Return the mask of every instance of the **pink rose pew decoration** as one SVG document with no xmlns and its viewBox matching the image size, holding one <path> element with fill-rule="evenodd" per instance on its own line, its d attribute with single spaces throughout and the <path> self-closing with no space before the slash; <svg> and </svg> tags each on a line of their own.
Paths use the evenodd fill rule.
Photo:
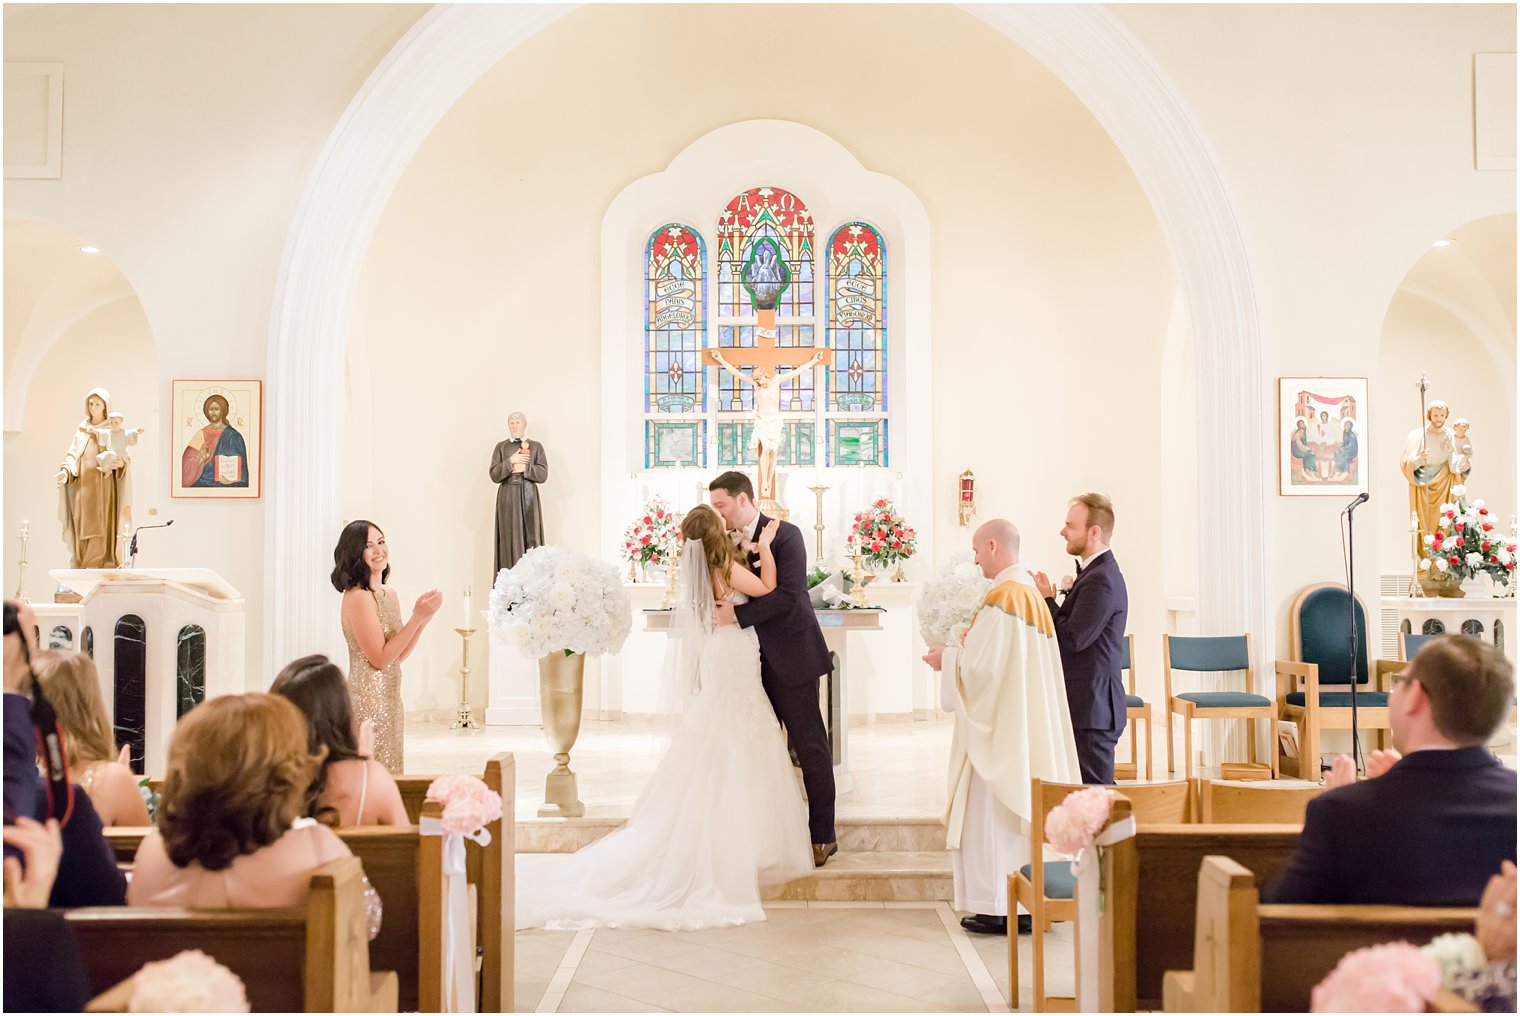
<svg viewBox="0 0 1520 1016">
<path fill-rule="evenodd" d="M 1093 845 L 1095 838 L 1108 822 L 1111 814 L 1113 795 L 1106 788 L 1095 787 L 1071 793 L 1048 814 L 1045 825 L 1048 842 L 1059 852 L 1074 857 Z"/>
<path fill-rule="evenodd" d="M 1071 870 L 1077 883 L 1074 895 L 1077 911 L 1075 947 L 1078 955 L 1077 1010 L 1081 1012 L 1098 1012 L 1100 955 L 1100 919 L 1105 899 L 1100 853 L 1103 848 L 1135 835 L 1136 825 L 1132 816 L 1111 825 L 1113 803 L 1117 796 L 1106 787 L 1092 787 L 1070 793 L 1047 816 L 1045 824 L 1047 840 L 1058 851 L 1072 857 Z"/>
<path fill-rule="evenodd" d="M 465 839 L 469 839 L 484 847 L 492 841 L 486 826 L 503 818 L 502 798 L 479 778 L 471 775 L 447 775 L 435 779 L 426 790 L 426 799 L 443 803 L 442 817 L 434 818 L 424 815 L 419 825 L 419 835 L 443 837 L 443 872 L 445 879 L 444 914 L 444 1011 L 474 1013 L 474 967 L 475 945 L 468 900 Z"/>
<path fill-rule="evenodd" d="M 128 1012 L 190 1013 L 194 1012 L 245 1013 L 250 1011 L 244 984 L 236 975 L 199 950 L 186 950 L 167 960 L 148 963 L 135 975 Z"/>
<path fill-rule="evenodd" d="M 1442 966 L 1437 959 L 1405 941 L 1358 949 L 1343 957 L 1332 971 L 1311 993 L 1311 1012 L 1425 1012 L 1442 987 Z"/>
</svg>

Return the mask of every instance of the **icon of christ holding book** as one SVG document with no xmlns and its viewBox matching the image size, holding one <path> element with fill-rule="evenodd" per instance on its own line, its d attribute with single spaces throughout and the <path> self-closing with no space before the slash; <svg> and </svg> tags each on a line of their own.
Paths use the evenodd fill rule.
<svg viewBox="0 0 1520 1016">
<path fill-rule="evenodd" d="M 230 406 L 228 398 L 214 393 L 203 402 L 203 414 L 209 424 L 195 432 L 185 448 L 181 459 L 182 483 L 184 487 L 245 487 L 249 485 L 246 448 L 243 436 L 229 424 Z"/>
</svg>

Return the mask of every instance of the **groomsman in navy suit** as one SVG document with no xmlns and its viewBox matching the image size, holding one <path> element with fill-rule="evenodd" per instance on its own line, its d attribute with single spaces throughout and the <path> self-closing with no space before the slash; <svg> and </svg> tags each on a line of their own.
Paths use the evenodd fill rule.
<svg viewBox="0 0 1520 1016">
<path fill-rule="evenodd" d="M 1054 620 L 1081 774 L 1084 784 L 1114 784 L 1114 748 L 1126 724 L 1126 697 L 1121 675 L 1122 654 L 1127 616 L 1127 589 L 1110 546 L 1114 522 L 1113 504 L 1102 494 L 1086 493 L 1072 499 L 1061 534 L 1066 541 L 1066 553 L 1078 558 L 1076 578 L 1059 607 L 1049 577 L 1041 572 L 1031 573 L 1040 594 L 1046 598 Z"/>
</svg>

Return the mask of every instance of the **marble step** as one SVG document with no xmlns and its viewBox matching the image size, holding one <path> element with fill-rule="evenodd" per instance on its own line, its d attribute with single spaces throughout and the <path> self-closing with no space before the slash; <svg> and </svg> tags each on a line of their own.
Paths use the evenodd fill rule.
<svg viewBox="0 0 1520 1016">
<path fill-rule="evenodd" d="M 778 885 L 762 886 L 762 899 L 772 901 L 952 901 L 954 897 L 950 855 L 946 849 L 906 851 L 884 850 L 843 851 L 833 856 L 824 867 L 803 878 Z"/>
<path fill-rule="evenodd" d="M 839 818 L 836 827 L 841 852 L 836 858 L 860 853 L 943 852 L 945 845 L 945 826 L 939 817 Z M 515 843 L 517 852 L 529 853 L 574 852 L 626 823 L 626 816 L 569 819 L 549 818 L 519 818 L 516 823 Z"/>
</svg>

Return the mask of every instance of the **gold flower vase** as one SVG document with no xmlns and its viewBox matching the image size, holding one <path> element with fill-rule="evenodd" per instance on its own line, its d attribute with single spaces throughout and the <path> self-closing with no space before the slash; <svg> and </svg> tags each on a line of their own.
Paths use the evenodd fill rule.
<svg viewBox="0 0 1520 1016">
<path fill-rule="evenodd" d="M 1419 584 L 1422 594 L 1427 597 L 1462 598 L 1466 596 L 1461 580 L 1448 572 L 1440 573 L 1439 577 L 1432 577 L 1431 572 L 1422 572 L 1419 576 Z"/>
<path fill-rule="evenodd" d="M 585 655 L 577 652 L 567 655 L 560 650 L 541 657 L 539 664 L 541 713 L 546 738 L 554 755 L 555 766 L 546 777 L 544 804 L 537 811 L 539 817 L 583 817 L 585 809 L 579 798 L 576 776 L 569 767 L 570 753 L 577 739 L 582 715 Z"/>
</svg>

